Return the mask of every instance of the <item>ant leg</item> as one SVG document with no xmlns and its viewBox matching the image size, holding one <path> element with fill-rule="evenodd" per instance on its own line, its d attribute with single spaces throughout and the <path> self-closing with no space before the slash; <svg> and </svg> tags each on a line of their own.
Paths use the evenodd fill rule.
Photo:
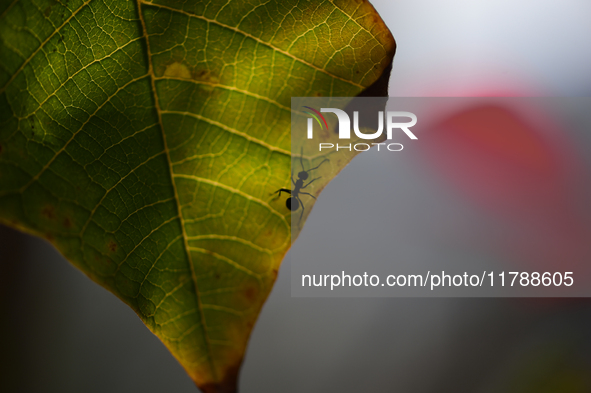
<svg viewBox="0 0 591 393">
<path fill-rule="evenodd" d="M 293 178 L 293 168 L 294 170 L 293 166 L 294 166 L 292 162 L 291 169 L 291 180 L 294 186 L 296 185 L 296 183 Z"/>
<path fill-rule="evenodd" d="M 317 177 L 319 178 L 316 178 L 312 180 L 307 184 L 306 185 L 301 187 L 301 189 L 303 189 L 310 185 L 311 184 L 315 181 L 321 178 L 322 177 Z"/>
<path fill-rule="evenodd" d="M 304 209 L 305 211 L 304 205 L 300 199 L 301 198 L 297 197 L 296 198 L 300 204 L 302 208 L 302 212 L 301 212 L 299 221 L 301 224 L 302 217 L 303 219 Z"/>
<path fill-rule="evenodd" d="M 324 162 L 330 161 L 330 160 L 325 158 L 319 165 L 314 168 L 309 169 L 308 172 L 319 168 Z"/>
<path fill-rule="evenodd" d="M 313 197 L 315 199 L 317 198 L 313 195 L 305 192 L 301 192 L 300 190 L 299 194 L 307 195 Z"/>
<path fill-rule="evenodd" d="M 280 194 L 276 197 L 278 198 L 281 196 L 281 192 L 285 192 L 291 195 L 291 190 L 282 188 L 283 189 L 280 189 L 275 192 L 270 194 L 271 195 L 276 194 Z"/>
</svg>

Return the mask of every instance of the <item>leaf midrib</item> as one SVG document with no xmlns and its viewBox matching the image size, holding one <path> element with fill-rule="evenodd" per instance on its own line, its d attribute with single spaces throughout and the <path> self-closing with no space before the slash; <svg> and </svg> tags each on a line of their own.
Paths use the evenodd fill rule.
<svg viewBox="0 0 591 393">
<path fill-rule="evenodd" d="M 163 125 L 160 106 L 156 88 L 155 74 L 154 74 L 148 33 L 142 11 L 142 4 L 141 0 L 136 0 L 138 16 L 142 27 L 143 37 L 145 41 L 147 53 L 148 69 L 155 109 L 156 109 L 159 126 L 161 131 L 163 144 L 168 164 L 169 174 L 170 181 L 173 189 L 178 218 L 180 222 L 183 240 L 184 249 L 191 273 L 199 315 L 200 322 L 203 329 L 207 355 L 209 366 L 211 370 L 212 379 L 216 381 L 219 379 L 215 367 L 211 345 L 199 292 L 196 273 L 194 268 L 191 254 L 189 250 L 188 238 L 182 213 L 180 203 L 178 192 L 174 178 L 173 167 Z"/>
</svg>

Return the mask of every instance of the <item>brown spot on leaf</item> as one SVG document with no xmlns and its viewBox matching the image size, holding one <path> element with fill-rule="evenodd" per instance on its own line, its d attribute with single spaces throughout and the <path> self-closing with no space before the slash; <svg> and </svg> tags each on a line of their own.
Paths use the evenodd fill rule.
<svg viewBox="0 0 591 393">
<path fill-rule="evenodd" d="M 53 206 L 49 205 L 48 205 L 44 207 L 41 212 L 42 216 L 48 219 L 53 220 L 55 217 L 55 211 Z"/>
<path fill-rule="evenodd" d="M 220 79 L 218 75 L 213 72 L 209 70 L 205 70 L 197 70 L 193 71 L 191 75 L 193 80 L 200 82 L 200 91 L 207 93 L 213 93 L 216 86 L 220 84 Z"/>
<path fill-rule="evenodd" d="M 66 217 L 63 222 L 63 226 L 67 228 L 71 228 L 72 226 L 72 222 L 70 218 L 68 217 Z"/>
<path fill-rule="evenodd" d="M 0 145 L 0 153 L 2 153 L 3 148 L 1 144 Z"/>
<path fill-rule="evenodd" d="M 109 251 L 114 252 L 117 250 L 117 244 L 115 243 L 116 242 L 110 241 L 108 245 L 108 247 Z"/>
<path fill-rule="evenodd" d="M 250 286 L 245 289 L 243 293 L 245 298 L 249 301 L 252 302 L 253 302 L 257 299 L 258 295 L 258 291 L 256 287 Z"/>
<path fill-rule="evenodd" d="M 163 72 L 163 76 L 175 79 L 190 79 L 199 82 L 199 87 L 201 91 L 211 93 L 220 82 L 219 75 L 208 69 L 194 69 L 183 61 L 176 60 L 167 65 Z"/>
<path fill-rule="evenodd" d="M 197 70 L 192 73 L 192 79 L 207 82 L 214 84 L 220 83 L 219 82 L 219 77 L 209 70 L 204 69 L 200 70 Z"/>
</svg>

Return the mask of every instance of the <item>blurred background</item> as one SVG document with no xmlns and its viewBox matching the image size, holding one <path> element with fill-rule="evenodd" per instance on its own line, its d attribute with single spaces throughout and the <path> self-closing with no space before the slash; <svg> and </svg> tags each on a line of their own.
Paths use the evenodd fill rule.
<svg viewBox="0 0 591 393">
<path fill-rule="evenodd" d="M 241 373 L 241 392 L 496 392 L 591 392 L 591 302 L 587 299 L 488 299 L 292 298 L 290 288 L 290 258 L 288 253 L 275 286 L 255 328 Z M 46 242 L 0 228 L 0 371 L 0 392 L 195 392 L 195 388 L 180 366 L 127 306 L 74 269 Z M 372 2 L 395 36 L 398 45 L 390 85 L 390 95 L 401 97 L 438 96 L 588 96 L 591 91 L 591 3 L 586 0 L 459 1 L 423 0 L 404 1 L 382 0 Z M 477 231 L 479 222 L 494 216 L 506 228 L 558 227 L 536 235 L 513 255 L 535 259 L 538 242 L 550 242 L 565 226 L 569 231 L 555 253 L 585 244 L 591 208 L 586 208 L 586 186 L 591 167 L 589 117 L 584 108 L 570 117 L 578 132 L 566 124 L 556 130 L 542 151 L 561 172 L 549 169 L 548 191 L 561 188 L 553 202 L 562 201 L 557 211 L 569 210 L 577 223 L 569 227 L 551 209 L 527 210 L 527 205 L 512 198 L 515 184 L 509 179 L 492 184 L 493 193 L 478 191 L 490 184 L 457 170 L 449 155 L 415 155 L 421 179 L 441 201 L 440 212 L 457 205 L 467 205 L 465 216 L 449 218 L 439 225 L 453 227 L 451 243 L 462 244 L 461 234 Z M 453 146 L 462 148 L 454 156 L 469 160 L 468 150 L 486 158 L 485 166 L 499 169 L 507 161 L 485 141 L 471 143 L 458 125 L 467 108 L 445 115 Z M 318 201 L 310 220 L 328 210 L 329 198 L 360 173 L 354 162 L 328 186 Z M 516 156 L 548 136 L 529 123 Z M 562 173 L 574 173 L 581 186 L 563 190 L 560 181 Z M 401 167 L 401 180 L 413 183 L 413 175 Z M 513 160 L 510 169 L 523 170 L 519 160 Z M 306 247 L 299 240 L 294 247 Z"/>
</svg>

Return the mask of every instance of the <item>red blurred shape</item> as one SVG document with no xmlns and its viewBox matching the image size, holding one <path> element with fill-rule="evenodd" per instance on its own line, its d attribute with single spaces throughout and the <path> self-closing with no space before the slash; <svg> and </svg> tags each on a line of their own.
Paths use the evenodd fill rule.
<svg viewBox="0 0 591 393">
<path fill-rule="evenodd" d="M 582 192 L 577 184 L 584 172 L 582 166 L 577 164 L 576 153 L 566 141 L 566 134 L 555 128 L 542 131 L 515 111 L 498 104 L 486 104 L 470 107 L 452 115 L 436 125 L 423 142 L 431 161 L 442 176 L 446 178 L 470 200 L 496 216 L 503 218 L 511 230 L 511 238 L 503 240 L 502 246 L 512 254 L 531 263 L 565 267 L 586 264 L 591 261 L 589 247 L 591 233 L 588 223 L 581 219 L 580 207 L 573 205 Z M 533 113 L 541 119 L 547 118 L 546 114 L 540 109 Z M 551 121 L 539 122 L 550 128 Z M 531 115 L 533 108 L 528 108 Z"/>
</svg>

